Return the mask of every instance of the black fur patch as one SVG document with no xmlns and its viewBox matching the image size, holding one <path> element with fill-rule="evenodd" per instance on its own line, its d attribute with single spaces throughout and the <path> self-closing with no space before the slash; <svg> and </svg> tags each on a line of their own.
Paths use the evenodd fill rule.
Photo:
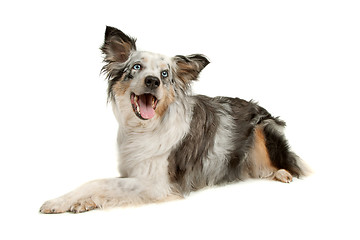
<svg viewBox="0 0 360 240">
<path fill-rule="evenodd" d="M 136 39 L 129 36 L 124 33 L 120 30 L 116 28 L 110 26 L 106 26 L 104 41 L 105 42 L 109 41 L 112 37 L 115 37 L 121 39 L 121 41 L 130 43 L 133 47 L 135 51 L 136 49 L 136 43 L 135 45 Z"/>
<path fill-rule="evenodd" d="M 217 109 L 221 108 L 220 104 L 208 97 L 204 96 L 195 96 L 196 102 L 193 111 L 193 116 L 190 127 L 190 131 L 177 148 L 169 155 L 169 172 L 173 182 L 176 183 L 181 190 L 181 192 L 189 192 L 206 186 L 206 177 L 202 175 L 203 160 L 207 157 L 209 151 L 211 151 L 214 145 L 214 138 L 219 122 L 219 118 Z"/>
<path fill-rule="evenodd" d="M 264 133 L 266 140 L 266 146 L 268 150 L 269 156 L 273 165 L 279 169 L 285 169 L 289 171 L 292 175 L 298 177 L 303 174 L 304 174 L 300 168 L 297 163 L 298 156 L 294 153 L 290 151 L 290 148 L 287 140 L 275 130 L 270 126 L 266 126 L 264 129 Z"/>
</svg>

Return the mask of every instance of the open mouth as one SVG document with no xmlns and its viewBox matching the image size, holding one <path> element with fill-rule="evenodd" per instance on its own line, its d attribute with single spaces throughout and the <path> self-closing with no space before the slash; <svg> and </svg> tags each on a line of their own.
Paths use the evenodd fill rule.
<svg viewBox="0 0 360 240">
<path fill-rule="evenodd" d="M 139 118 L 143 120 L 147 120 L 153 118 L 155 115 L 155 111 L 158 101 L 158 100 L 154 95 L 146 93 L 147 94 L 138 95 L 131 93 L 130 99 L 134 112 Z"/>
</svg>

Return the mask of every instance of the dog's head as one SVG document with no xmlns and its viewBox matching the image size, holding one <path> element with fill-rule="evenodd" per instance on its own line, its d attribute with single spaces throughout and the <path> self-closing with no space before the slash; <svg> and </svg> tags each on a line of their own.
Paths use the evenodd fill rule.
<svg viewBox="0 0 360 240">
<path fill-rule="evenodd" d="M 109 85 L 108 90 L 108 96 L 110 101 L 114 101 L 123 110 L 131 108 L 136 116 L 142 120 L 147 120 L 163 116 L 170 105 L 178 98 L 186 95 L 190 87 L 191 81 L 196 80 L 200 72 L 209 62 L 205 56 L 198 54 L 183 56 L 168 57 L 163 55 L 149 52 L 137 51 L 135 42 L 136 40 L 128 36 L 118 29 L 111 27 L 106 27 L 105 40 L 101 49 L 104 54 L 104 62 L 106 63 L 102 70 L 106 73 Z"/>
</svg>

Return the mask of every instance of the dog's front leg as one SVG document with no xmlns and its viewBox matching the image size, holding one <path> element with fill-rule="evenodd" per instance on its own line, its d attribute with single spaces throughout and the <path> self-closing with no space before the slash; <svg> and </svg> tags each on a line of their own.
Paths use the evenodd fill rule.
<svg viewBox="0 0 360 240">
<path fill-rule="evenodd" d="M 71 212 L 78 213 L 100 208 L 119 206 L 131 204 L 139 204 L 149 202 L 158 201 L 166 197 L 168 193 L 152 191 L 154 185 L 147 181 L 134 178 L 115 178 L 111 179 L 104 179 L 92 181 L 85 184 L 73 191 L 58 198 L 45 202 L 40 209 L 40 213 L 56 213 Z"/>
</svg>

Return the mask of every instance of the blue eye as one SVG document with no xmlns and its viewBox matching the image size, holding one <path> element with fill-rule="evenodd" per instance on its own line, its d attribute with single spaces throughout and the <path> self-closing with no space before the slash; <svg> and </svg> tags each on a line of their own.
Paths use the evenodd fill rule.
<svg viewBox="0 0 360 240">
<path fill-rule="evenodd" d="M 169 77 L 168 76 L 168 71 L 166 70 L 164 71 L 162 71 L 161 74 L 163 78 Z"/>
<path fill-rule="evenodd" d="M 134 70 L 140 70 L 141 69 L 141 65 L 139 64 L 135 64 L 133 67 Z"/>
</svg>

